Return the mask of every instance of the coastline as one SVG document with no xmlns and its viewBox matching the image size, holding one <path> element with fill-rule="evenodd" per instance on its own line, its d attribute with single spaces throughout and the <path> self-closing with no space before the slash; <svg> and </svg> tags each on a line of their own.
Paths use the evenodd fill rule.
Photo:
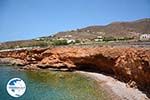
<svg viewBox="0 0 150 100">
<path fill-rule="evenodd" d="M 111 100 L 150 100 L 146 95 L 147 94 L 142 93 L 142 91 L 138 90 L 140 89 L 128 87 L 126 83 L 120 81 L 110 76 L 99 73 L 94 72 L 80 71 L 74 71 L 70 73 L 76 73 L 84 76 L 88 79 L 93 80 L 95 80 L 97 84 L 96 85 L 100 86 L 102 90 L 103 89 L 105 92 L 106 90 L 106 93 L 110 99 Z M 42 71 L 46 70 L 48 71 L 46 72 L 50 72 L 48 70 L 52 71 L 59 71 L 66 72 L 62 70 L 47 69 L 49 70 L 45 69 L 40 69 L 38 70 L 32 70 L 35 71 Z M 19 70 L 25 70 L 27 69 L 23 69 L 17 68 Z"/>
<path fill-rule="evenodd" d="M 114 77 L 107 76 L 99 73 L 91 72 L 79 71 L 77 71 L 75 72 L 86 76 L 97 81 L 102 88 L 103 86 L 103 88 L 108 94 L 112 99 L 119 100 L 149 100 L 149 98 L 141 91 L 135 88 L 127 87 L 127 86 L 124 82 L 118 81 L 119 80 L 112 78 Z"/>
<path fill-rule="evenodd" d="M 45 69 L 45 70 L 52 69 L 63 71 L 81 71 L 81 73 L 92 78 L 98 80 L 101 84 L 101 81 L 104 81 L 103 87 L 113 96 L 114 94 L 115 100 L 118 96 L 118 100 L 120 100 L 119 97 L 122 97 L 121 100 L 123 99 L 136 100 L 148 100 L 149 94 L 150 72 L 149 67 L 150 69 L 150 49 L 148 48 L 123 47 L 118 47 L 104 46 L 105 47 L 97 46 L 69 46 L 71 47 L 64 46 L 66 47 L 63 46 L 59 47 L 41 48 L 29 49 L 6 51 L 1 51 L 0 54 L 0 64 L 7 64 L 21 66 L 20 69 L 28 70 L 32 70 Z M 108 77 L 104 76 L 99 73 L 103 73 L 115 76 L 116 79 L 113 78 L 108 76 Z M 137 87 L 138 89 L 133 88 L 129 88 L 130 86 L 133 87 Z M 130 84 L 130 82 L 135 82 L 135 84 Z M 129 86 L 128 88 L 126 85 L 127 83 Z M 120 94 L 118 95 L 115 94 Z"/>
</svg>

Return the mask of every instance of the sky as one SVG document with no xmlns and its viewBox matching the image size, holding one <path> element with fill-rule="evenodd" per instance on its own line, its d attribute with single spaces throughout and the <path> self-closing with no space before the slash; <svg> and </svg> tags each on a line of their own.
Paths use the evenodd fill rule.
<svg viewBox="0 0 150 100">
<path fill-rule="evenodd" d="M 93 25 L 104 25 L 117 21 L 131 21 L 144 18 L 150 18 L 150 0 L 0 0 L 0 42 L 9 41 L 15 40 L 30 39 L 43 36 L 48 36 L 55 33 L 62 31 L 66 31 L 74 29 L 81 28 Z"/>
</svg>

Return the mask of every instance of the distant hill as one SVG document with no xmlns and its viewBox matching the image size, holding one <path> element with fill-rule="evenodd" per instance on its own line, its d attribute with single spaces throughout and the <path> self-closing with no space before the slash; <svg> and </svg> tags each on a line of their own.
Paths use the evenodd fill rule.
<svg viewBox="0 0 150 100">
<path fill-rule="evenodd" d="M 130 39 L 134 39 L 137 40 L 141 34 L 150 34 L 150 18 L 144 18 L 146 19 L 135 20 L 137 21 L 125 22 L 114 22 L 104 26 L 91 26 L 80 29 L 73 30 L 71 31 L 59 32 L 52 36 L 44 37 L 40 37 L 35 39 L 29 40 L 11 41 L 6 42 L 2 43 L 0 43 L 0 50 L 3 49 L 19 48 L 24 47 L 36 47 L 38 46 L 43 47 L 55 44 L 66 44 L 66 42 L 64 41 L 58 41 L 56 40 L 61 38 L 66 39 L 73 39 L 77 40 L 81 42 L 94 41 L 95 37 L 96 39 L 99 35 L 99 37 L 103 37 L 103 40 L 107 41 L 110 40 L 114 40 L 114 38 L 122 39 L 122 36 L 124 40 Z"/>
<path fill-rule="evenodd" d="M 115 37 L 137 37 L 141 34 L 150 33 L 150 18 L 144 18 L 146 19 L 135 20 L 137 21 L 125 22 L 114 22 L 110 24 L 103 26 L 91 26 L 80 29 L 69 31 L 64 32 L 60 32 L 53 36 L 58 37 L 63 37 L 67 35 L 72 35 L 73 38 L 78 39 L 83 38 L 83 39 L 87 38 L 90 39 L 94 38 L 99 35 L 101 35 L 107 37 L 112 37 L 110 36 Z"/>
<path fill-rule="evenodd" d="M 37 46 L 43 47 L 48 45 L 46 43 L 42 41 L 30 40 L 20 40 L 18 41 L 11 41 L 0 43 L 0 50 L 5 49 L 12 49 L 17 48 L 30 47 L 39 47 Z"/>
</svg>

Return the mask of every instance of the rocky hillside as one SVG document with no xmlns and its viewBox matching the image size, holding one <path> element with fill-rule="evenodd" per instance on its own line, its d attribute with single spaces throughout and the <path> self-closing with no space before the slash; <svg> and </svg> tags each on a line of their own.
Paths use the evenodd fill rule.
<svg viewBox="0 0 150 100">
<path fill-rule="evenodd" d="M 91 46 L 87 46 L 83 47 L 79 46 L 67 47 L 44 48 L 42 49 L 24 50 L 10 51 L 0 52 L 0 63 L 8 63 L 13 64 L 22 65 L 24 69 L 34 70 L 35 69 L 42 69 L 55 68 L 59 70 L 59 69 L 78 70 L 92 71 L 101 72 L 115 76 L 117 78 L 122 81 L 132 83 L 131 86 L 137 85 L 139 88 L 146 89 L 150 92 L 150 79 L 150 49 L 148 48 L 137 48 L 117 47 L 107 47 Z"/>
<path fill-rule="evenodd" d="M 102 42 L 115 41 L 126 41 L 130 40 L 135 41 L 139 40 L 139 36 L 142 34 L 146 34 L 144 33 L 150 34 L 150 18 L 146 18 L 148 19 L 143 19 L 135 21 L 129 22 L 114 22 L 105 26 L 90 26 L 85 28 L 69 31 L 64 32 L 60 32 L 56 34 L 53 36 L 46 37 L 42 37 L 35 39 L 30 40 L 12 41 L 1 43 L 0 44 L 0 50 L 5 49 L 19 48 L 26 47 L 42 47 L 54 45 L 68 45 L 69 40 L 70 41 L 74 42 L 71 44 L 80 43 L 90 43 L 92 44 L 98 41 L 99 42 L 104 41 Z"/>
<path fill-rule="evenodd" d="M 150 32 L 150 18 L 144 18 L 146 19 L 142 19 L 130 22 L 114 22 L 105 26 L 91 26 L 84 28 L 70 31 L 64 32 L 60 32 L 54 36 L 57 37 L 63 37 L 68 35 L 72 35 L 73 38 L 80 39 L 80 38 L 85 39 L 91 39 L 95 38 L 100 35 L 106 37 L 137 37 L 141 34 L 149 34 Z"/>
</svg>

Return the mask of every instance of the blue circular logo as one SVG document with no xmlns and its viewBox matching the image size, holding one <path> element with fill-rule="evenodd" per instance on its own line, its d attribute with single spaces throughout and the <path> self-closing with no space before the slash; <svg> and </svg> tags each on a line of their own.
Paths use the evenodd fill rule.
<svg viewBox="0 0 150 100">
<path fill-rule="evenodd" d="M 25 83 L 22 79 L 18 78 L 13 78 L 10 80 L 9 81 L 7 84 L 7 87 L 6 88 L 9 95 L 13 97 L 18 97 L 22 96 L 25 92 L 26 91 L 26 87 Z"/>
</svg>

